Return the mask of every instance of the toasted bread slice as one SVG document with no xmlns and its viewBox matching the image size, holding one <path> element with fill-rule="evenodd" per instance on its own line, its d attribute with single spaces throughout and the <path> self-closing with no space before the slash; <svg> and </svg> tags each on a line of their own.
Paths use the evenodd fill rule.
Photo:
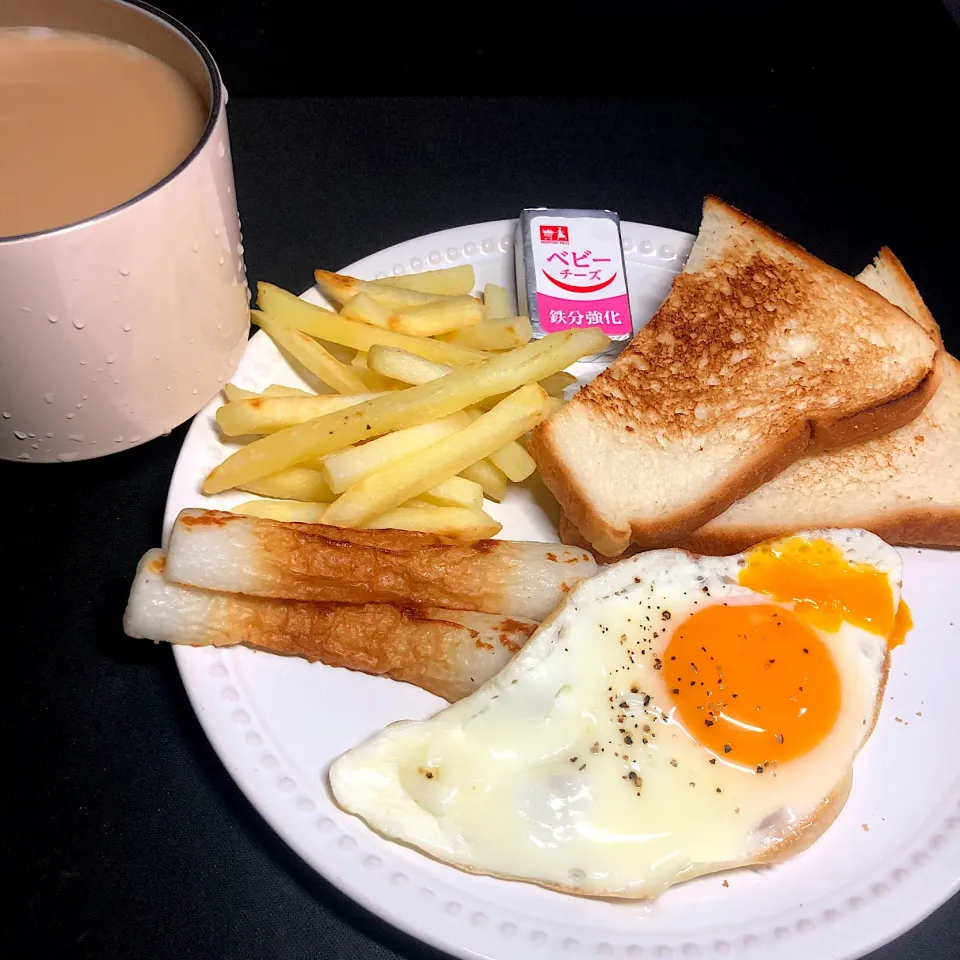
<svg viewBox="0 0 960 960">
<path fill-rule="evenodd" d="M 945 353 L 939 359 L 940 387 L 916 420 L 884 436 L 801 460 L 684 539 L 681 545 L 698 552 L 723 554 L 741 550 L 753 543 L 812 525 L 847 527 L 863 527 L 896 545 L 960 546 L 960 362 Z M 901 264 L 886 247 L 857 278 L 912 315 L 936 341 L 941 342 L 939 328 Z"/>
<path fill-rule="evenodd" d="M 916 417 L 936 390 L 938 344 L 910 317 L 872 290 L 823 263 L 768 228 L 715 198 L 706 198 L 700 232 L 686 266 L 659 311 L 617 360 L 551 419 L 534 430 L 530 446 L 544 480 L 576 527 L 600 554 L 618 557 L 631 543 L 646 549 L 672 544 L 724 511 L 728 506 L 809 453 L 889 432 Z"/>
</svg>

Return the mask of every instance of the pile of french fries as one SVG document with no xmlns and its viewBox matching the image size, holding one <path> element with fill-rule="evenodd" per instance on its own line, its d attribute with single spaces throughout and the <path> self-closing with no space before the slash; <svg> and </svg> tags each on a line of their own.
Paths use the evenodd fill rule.
<svg viewBox="0 0 960 960">
<path fill-rule="evenodd" d="M 369 282 L 317 269 L 316 282 L 328 300 L 340 305 L 339 313 L 309 303 L 271 284 L 260 283 L 253 320 L 289 358 L 329 394 L 273 384 L 257 394 L 228 383 L 216 419 L 225 438 L 251 438 L 209 474 L 202 489 L 209 495 L 236 488 L 266 498 L 241 504 L 234 512 L 284 521 L 315 522 L 350 528 L 418 530 L 471 542 L 496 535 L 502 526 L 483 510 L 484 498 L 502 501 L 509 482 L 523 482 L 537 467 L 520 440 L 563 405 L 563 391 L 576 380 L 563 370 L 581 357 L 600 352 L 610 341 L 597 329 L 564 331 L 533 342 L 528 318 L 511 316 L 507 290 L 489 283 L 480 298 L 472 295 L 476 280 L 472 266 L 461 266 Z"/>
</svg>

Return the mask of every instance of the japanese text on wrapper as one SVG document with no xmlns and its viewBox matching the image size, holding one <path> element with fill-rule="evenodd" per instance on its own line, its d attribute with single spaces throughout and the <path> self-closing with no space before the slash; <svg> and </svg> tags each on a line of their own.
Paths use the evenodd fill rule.
<svg viewBox="0 0 960 960">
<path fill-rule="evenodd" d="M 551 264 L 557 263 L 563 267 L 558 274 L 565 279 L 573 277 L 596 281 L 604 279 L 603 273 L 611 268 L 597 265 L 612 263 L 611 258 L 595 257 L 589 249 L 580 254 L 574 251 L 562 250 L 551 253 L 545 260 Z"/>
<path fill-rule="evenodd" d="M 585 311 L 575 310 L 551 309 L 549 317 L 551 323 L 568 326 L 586 326 L 619 325 L 621 314 L 618 310 L 589 310 Z"/>
</svg>

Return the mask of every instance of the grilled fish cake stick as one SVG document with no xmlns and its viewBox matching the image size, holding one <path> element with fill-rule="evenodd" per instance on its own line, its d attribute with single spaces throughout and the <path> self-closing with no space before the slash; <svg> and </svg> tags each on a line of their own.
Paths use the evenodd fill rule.
<svg viewBox="0 0 960 960">
<path fill-rule="evenodd" d="M 128 636 L 180 644 L 225 646 L 238 644 L 412 683 L 450 701 L 463 698 L 499 671 L 537 628 L 537 622 L 475 612 L 432 609 L 421 610 L 394 604 L 346 604 L 282 600 L 218 593 L 175 584 L 164 577 L 165 557 L 161 550 L 151 550 L 141 559 L 124 616 L 124 629 Z"/>
<path fill-rule="evenodd" d="M 348 603 L 395 603 L 479 611 L 542 621 L 577 583 L 596 574 L 596 561 L 587 551 L 554 544 L 485 540 L 468 546 L 434 535 L 408 531 L 344 529 L 320 524 L 286 523 L 213 511 L 190 509 L 179 514 L 168 546 L 166 576 L 173 581 L 205 589 L 284 599 Z"/>
</svg>

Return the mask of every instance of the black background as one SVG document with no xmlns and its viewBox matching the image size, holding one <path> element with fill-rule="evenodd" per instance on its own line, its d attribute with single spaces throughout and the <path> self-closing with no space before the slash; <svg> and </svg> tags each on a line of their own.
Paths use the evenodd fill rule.
<svg viewBox="0 0 960 960">
<path fill-rule="evenodd" d="M 241 11 L 232 4 L 167 0 L 166 9 L 201 34 L 220 64 L 231 96 L 228 110 L 249 275 L 300 291 L 317 265 L 336 268 L 406 238 L 460 224 L 515 216 L 523 206 L 613 207 L 625 218 L 696 232 L 702 196 L 711 191 L 764 220 L 845 271 L 858 271 L 883 243 L 892 247 L 914 277 L 956 354 L 960 349 L 957 284 L 958 163 L 952 147 L 960 114 L 960 31 L 937 2 L 853 4 L 675 3 L 657 11 L 638 4 L 409 6 L 336 12 L 262 0 Z M 159 540 L 164 496 L 185 428 L 169 437 L 103 460 L 53 467 L 0 463 L 6 513 L 1 552 L 13 630 L 7 632 L 0 738 L 8 754 L 0 836 L 9 893 L 0 906 L 0 954 L 13 957 L 144 958 L 416 958 L 436 956 L 351 904 L 298 860 L 262 822 L 224 772 L 189 708 L 168 649 L 125 639 L 119 622 L 136 559 Z M 877 953 L 878 960 L 960 957 L 960 900 L 955 898 L 915 930 Z"/>
</svg>

